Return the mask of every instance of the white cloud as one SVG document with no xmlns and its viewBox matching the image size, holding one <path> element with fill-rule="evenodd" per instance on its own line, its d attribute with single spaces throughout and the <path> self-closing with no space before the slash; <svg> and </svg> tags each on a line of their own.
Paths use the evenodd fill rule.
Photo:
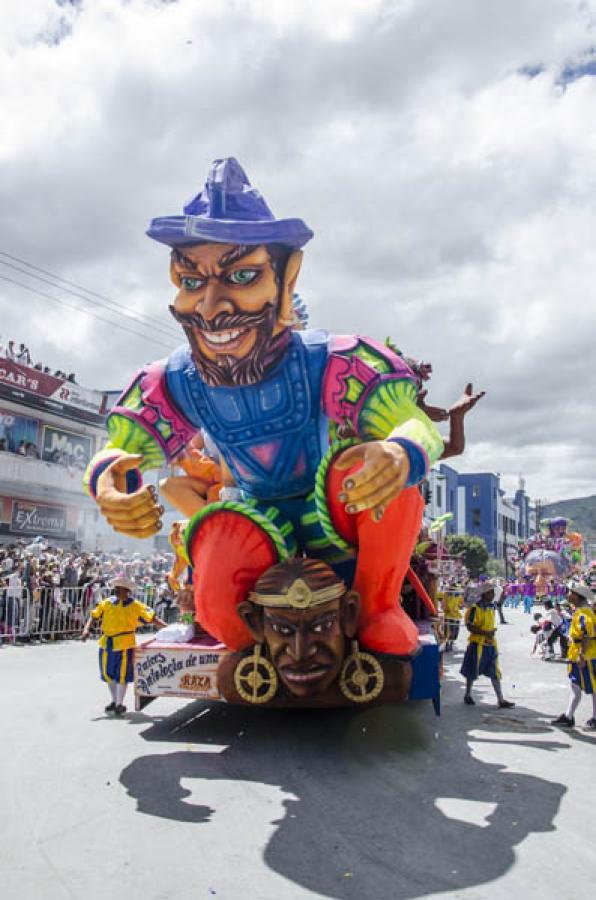
<svg viewBox="0 0 596 900">
<path fill-rule="evenodd" d="M 86 4 L 8 0 L 0 12 L 0 97 L 2 101 L 0 228 L 4 250 L 156 317 L 171 330 L 167 305 L 171 297 L 165 251 L 142 234 L 150 217 L 175 211 L 200 187 L 212 158 L 236 154 L 278 215 L 302 215 L 317 234 L 307 249 L 300 288 L 311 308 L 311 321 L 337 331 L 356 330 L 382 337 L 390 333 L 405 350 L 433 361 L 432 399 L 448 403 L 471 378 L 489 392 L 469 421 L 469 450 L 458 466 L 497 470 L 510 480 L 523 470 L 530 491 L 552 498 L 594 492 L 590 458 L 595 441 L 593 339 L 596 212 L 594 175 L 596 79 L 587 76 L 563 86 L 560 73 L 590 51 L 596 4 L 551 0 L 406 0 L 399 2 L 178 2 L 96 0 Z M 27 341 L 37 356 L 77 372 L 86 383 L 110 387 L 122 384 L 134 367 L 164 350 L 0 281 L 1 332 Z M 24 281 L 23 276 L 0 265 L 0 273 Z"/>
</svg>

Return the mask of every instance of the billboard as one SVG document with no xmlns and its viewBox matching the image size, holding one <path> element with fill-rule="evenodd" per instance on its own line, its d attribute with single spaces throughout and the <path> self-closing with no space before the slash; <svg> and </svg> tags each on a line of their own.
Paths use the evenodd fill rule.
<svg viewBox="0 0 596 900">
<path fill-rule="evenodd" d="M 105 398 L 103 393 L 83 388 L 77 384 L 39 371 L 4 358 L 0 358 L 0 397 L 38 409 L 53 412 L 77 420 L 103 425 L 105 417 Z"/>
<path fill-rule="evenodd" d="M 37 447 L 39 422 L 35 419 L 18 415 L 11 411 L 0 408 L 0 442 L 3 442 L 3 449 L 16 453 L 20 444 L 24 442 L 25 444 L 32 443 Z"/>
<path fill-rule="evenodd" d="M 41 457 L 45 462 L 57 463 L 78 468 L 83 472 L 92 456 L 92 441 L 90 437 L 78 434 L 44 424 L 41 449 Z"/>
<path fill-rule="evenodd" d="M 23 535 L 38 535 L 58 537 L 64 537 L 67 533 L 67 510 L 62 506 L 39 504 L 33 501 L 13 500 L 10 528 L 11 533 Z"/>
</svg>

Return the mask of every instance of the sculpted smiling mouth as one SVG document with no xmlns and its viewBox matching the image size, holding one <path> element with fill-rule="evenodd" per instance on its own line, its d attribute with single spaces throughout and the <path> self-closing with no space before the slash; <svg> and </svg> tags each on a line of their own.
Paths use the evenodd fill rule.
<svg viewBox="0 0 596 900">
<path fill-rule="evenodd" d="M 305 683 L 316 681 L 324 677 L 329 672 L 329 666 L 318 664 L 314 664 L 310 666 L 296 667 L 282 667 L 283 677 L 288 681 L 296 684 Z"/>
<path fill-rule="evenodd" d="M 238 328 L 234 329 L 227 329 L 215 331 L 209 331 L 199 330 L 198 332 L 201 338 L 207 343 L 217 346 L 226 345 L 238 340 L 247 334 L 249 329 L 243 328 Z"/>
</svg>

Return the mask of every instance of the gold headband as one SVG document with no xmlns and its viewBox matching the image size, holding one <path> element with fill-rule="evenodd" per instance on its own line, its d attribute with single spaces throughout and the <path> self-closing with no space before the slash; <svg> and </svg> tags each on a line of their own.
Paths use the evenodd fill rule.
<svg viewBox="0 0 596 900">
<path fill-rule="evenodd" d="M 250 592 L 248 600 L 260 606 L 300 609 L 306 609 L 318 606 L 339 598 L 347 591 L 343 581 L 330 586 L 313 591 L 303 579 L 299 578 L 294 581 L 285 594 L 263 594 L 256 592 Z"/>
</svg>

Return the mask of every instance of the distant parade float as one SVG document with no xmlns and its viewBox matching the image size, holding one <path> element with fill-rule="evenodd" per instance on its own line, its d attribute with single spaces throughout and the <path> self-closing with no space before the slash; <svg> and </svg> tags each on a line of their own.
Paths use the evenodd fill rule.
<svg viewBox="0 0 596 900">
<path fill-rule="evenodd" d="M 581 534 L 569 530 L 570 521 L 563 517 L 541 519 L 539 534 L 532 540 L 520 545 L 517 563 L 517 580 L 520 586 L 520 593 L 524 593 L 524 585 L 529 586 L 534 597 L 541 599 L 551 596 L 557 597 L 564 596 L 566 580 L 581 574 L 584 563 L 583 538 Z"/>
<path fill-rule="evenodd" d="M 431 566 L 414 553 L 422 522 L 423 501 L 420 488 L 434 461 L 463 450 L 463 418 L 481 397 L 468 385 L 459 401 L 446 411 L 426 404 L 423 385 L 432 369 L 371 338 L 305 329 L 306 311 L 295 290 L 304 246 L 314 235 L 300 218 L 276 219 L 236 159 L 215 160 L 203 189 L 178 214 L 152 219 L 147 235 L 170 248 L 170 275 L 178 293 L 169 309 L 188 339 L 167 358 L 137 371 L 108 417 L 109 444 L 90 462 L 84 482 L 103 515 L 118 533 L 140 538 L 153 536 L 161 530 L 163 509 L 153 486 L 143 486 L 143 471 L 172 464 L 183 471 L 160 482 L 160 493 L 189 521 L 176 524 L 170 540 L 176 557 L 170 579 L 188 628 L 170 627 L 135 650 L 135 687 L 138 707 L 163 694 L 262 706 L 340 706 L 428 698 L 439 712 L 441 654 Z M 445 444 L 434 423 L 449 420 L 450 434 Z"/>
</svg>

